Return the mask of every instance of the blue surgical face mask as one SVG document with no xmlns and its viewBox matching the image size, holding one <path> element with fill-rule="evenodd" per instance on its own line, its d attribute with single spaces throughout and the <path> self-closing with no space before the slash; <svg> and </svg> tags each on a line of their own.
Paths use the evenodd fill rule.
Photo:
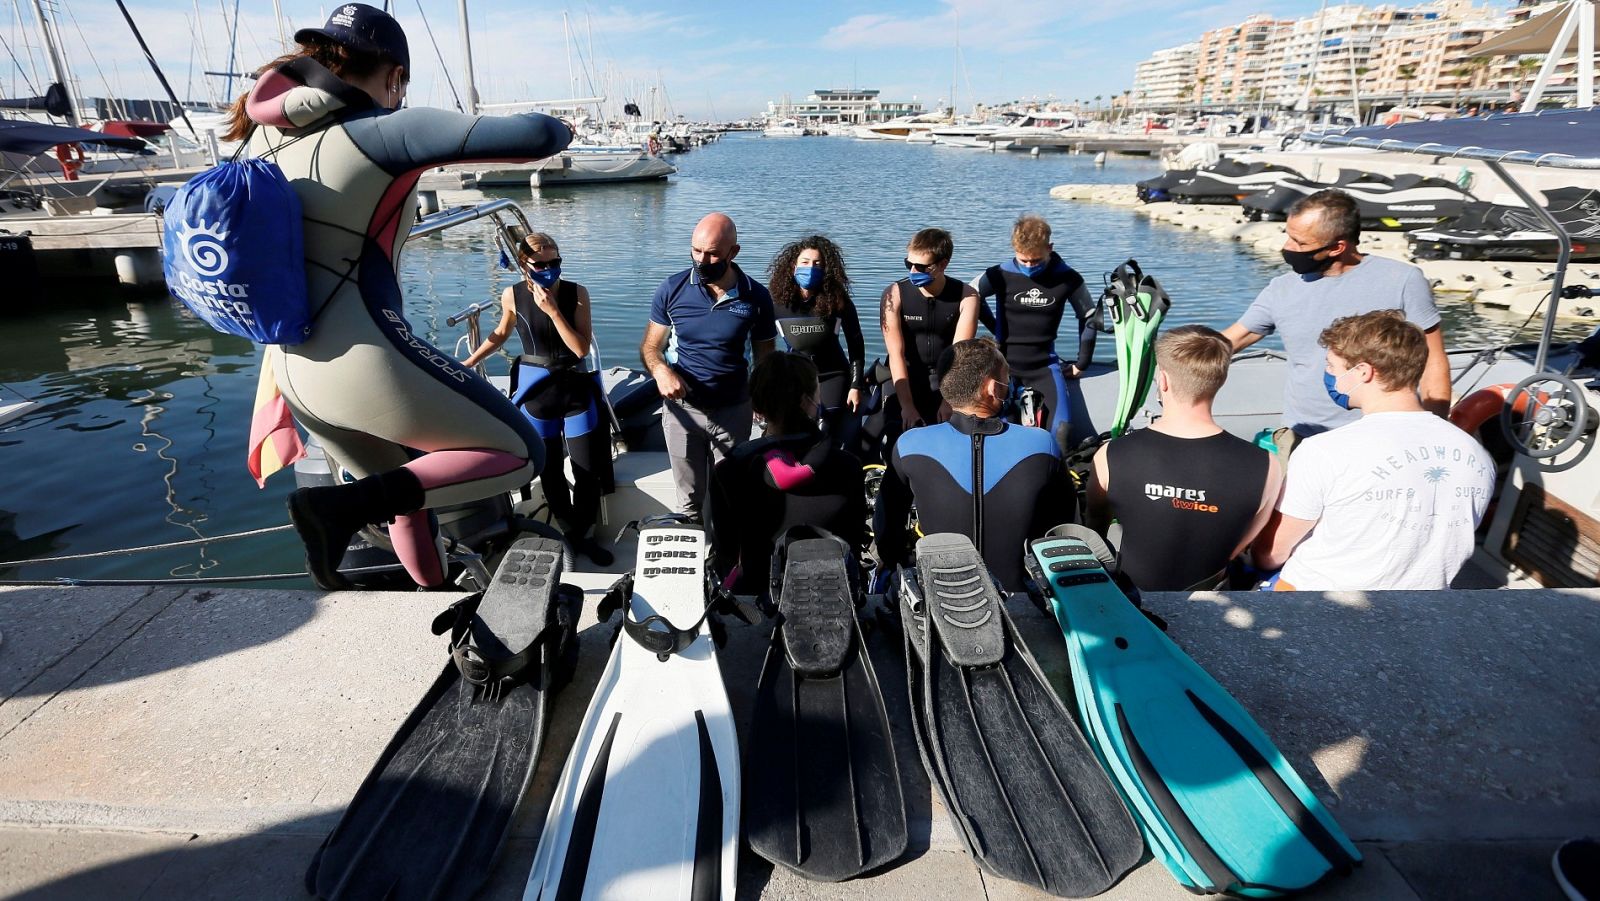
<svg viewBox="0 0 1600 901">
<path fill-rule="evenodd" d="M 1030 278 L 1036 277 L 1045 272 L 1049 265 L 1049 259 L 1034 266 L 1024 266 L 1017 260 L 1017 264 L 1019 271 Z"/>
<path fill-rule="evenodd" d="M 813 290 L 821 284 L 823 277 L 823 271 L 821 266 L 814 265 L 810 266 L 795 266 L 794 277 L 798 286 L 805 290 Z"/>
<path fill-rule="evenodd" d="M 1346 410 L 1352 409 L 1350 396 L 1339 391 L 1337 385 L 1337 379 L 1331 372 L 1325 371 L 1323 378 L 1325 388 L 1331 400 L 1339 407 Z"/>
<path fill-rule="evenodd" d="M 913 271 L 908 274 L 907 278 L 911 285 L 919 288 L 928 286 L 933 280 L 933 274 L 925 272 Z"/>
<path fill-rule="evenodd" d="M 547 289 L 554 285 L 561 275 L 561 267 L 554 267 L 541 270 L 527 270 L 530 280 L 542 287 Z"/>
</svg>

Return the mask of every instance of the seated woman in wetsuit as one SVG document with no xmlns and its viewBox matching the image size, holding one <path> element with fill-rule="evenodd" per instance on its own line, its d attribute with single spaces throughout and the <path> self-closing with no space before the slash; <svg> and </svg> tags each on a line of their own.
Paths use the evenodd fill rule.
<svg viewBox="0 0 1600 901">
<path fill-rule="evenodd" d="M 539 477 L 545 498 L 569 545 L 598 565 L 608 566 L 614 558 L 590 533 L 598 517 L 601 495 L 613 489 L 609 417 L 600 410 L 604 401 L 596 374 L 582 369 L 593 340 L 589 293 L 583 285 L 562 279 L 562 262 L 556 241 L 546 233 L 529 234 L 517 253 L 522 280 L 502 291 L 500 322 L 463 364 L 474 367 L 502 346 L 514 331 L 519 333 L 524 352 L 512 368 L 511 400 L 523 410 L 544 442 L 546 464 Z M 574 484 L 567 484 L 562 463 L 568 452 L 572 455 Z"/>
<path fill-rule="evenodd" d="M 753 410 L 765 422 L 764 437 L 741 445 L 714 468 L 709 491 L 714 569 L 736 593 L 754 594 L 765 591 L 775 539 L 792 526 L 810 526 L 827 530 L 861 552 L 866 542 L 866 508 L 862 468 L 854 456 L 832 447 L 817 423 L 820 401 L 817 369 L 810 359 L 794 352 L 769 353 L 755 368 L 749 381 Z"/>
<path fill-rule="evenodd" d="M 856 430 L 850 423 L 862 405 L 865 347 L 857 310 L 849 294 L 849 282 L 839 247 L 826 237 L 815 235 L 788 244 L 778 252 L 767 272 L 779 333 L 788 350 L 807 355 L 817 367 L 825 427 L 837 446 L 849 447 Z"/>
<path fill-rule="evenodd" d="M 886 288 L 880 300 L 880 317 L 893 385 L 893 396 L 886 396 L 886 444 L 891 445 L 901 430 L 944 421 L 950 414 L 939 391 L 937 364 L 943 352 L 957 342 L 975 338 L 981 304 L 973 287 L 945 275 L 953 253 L 952 237 L 944 229 L 926 228 L 916 233 L 907 247 L 905 265 L 910 274 Z"/>
</svg>

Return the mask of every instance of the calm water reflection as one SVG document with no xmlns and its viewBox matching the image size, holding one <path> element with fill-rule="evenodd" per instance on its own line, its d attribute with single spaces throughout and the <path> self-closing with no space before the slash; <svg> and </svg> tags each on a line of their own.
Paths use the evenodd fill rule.
<svg viewBox="0 0 1600 901">
<path fill-rule="evenodd" d="M 719 208 L 740 225 L 741 265 L 761 272 L 781 244 L 814 231 L 828 234 L 843 247 L 860 303 L 870 308 L 884 285 L 901 276 L 904 242 L 920 226 L 939 225 L 953 232 L 956 249 L 950 272 L 965 278 L 1009 256 L 1009 224 L 1022 211 L 1043 212 L 1056 227 L 1056 248 L 1091 281 L 1131 255 L 1165 283 L 1174 299 L 1171 321 L 1228 325 L 1278 268 L 1273 261 L 1196 233 L 1151 223 L 1124 210 L 1050 201 L 1048 188 L 1064 182 L 1130 183 L 1157 170 L 1151 161 L 1116 159 L 1097 169 L 1088 157 L 999 153 L 830 138 L 786 139 L 735 136 L 677 159 L 681 174 L 667 183 L 537 192 L 495 191 L 524 205 L 532 223 L 558 238 L 569 277 L 587 284 L 595 300 L 596 338 L 610 364 L 633 364 L 651 293 L 662 278 L 687 264 L 689 234 L 700 215 Z M 6 353 L 0 356 L 0 378 L 42 405 L 0 429 L 0 560 L 112 549 L 281 524 L 292 475 L 281 474 L 259 491 L 244 468 L 250 407 L 256 383 L 257 352 L 251 344 L 212 332 L 169 301 L 127 304 L 108 290 L 103 297 L 77 297 L 0 321 Z M 492 297 L 507 283 L 484 226 L 466 226 L 408 247 L 403 275 L 408 311 L 419 331 L 449 349 L 465 330 L 444 328 L 445 317 L 471 302 Z M 0 578 L 128 578 L 280 572 L 299 567 L 298 545 L 290 533 L 213 546 L 63 564 L 0 568 Z M 1519 321 L 1454 307 L 1445 311 L 1453 345 L 1504 340 Z M 881 338 L 868 334 L 870 351 L 881 352 Z"/>
</svg>

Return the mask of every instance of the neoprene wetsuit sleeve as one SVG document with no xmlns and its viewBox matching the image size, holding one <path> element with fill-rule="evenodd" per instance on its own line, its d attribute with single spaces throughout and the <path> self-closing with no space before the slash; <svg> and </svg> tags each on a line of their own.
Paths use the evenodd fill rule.
<svg viewBox="0 0 1600 901">
<path fill-rule="evenodd" d="M 542 159 L 564 150 L 573 138 L 570 130 L 559 119 L 536 113 L 502 116 L 472 116 L 446 110 L 419 107 L 347 122 L 345 127 L 362 151 L 387 172 L 395 175 L 450 163 L 493 160 L 522 161 Z"/>
<path fill-rule="evenodd" d="M 874 518 L 874 532 L 880 560 L 886 565 L 897 565 L 907 561 L 909 554 L 909 545 L 906 525 L 912 505 L 911 489 L 896 465 L 899 457 L 897 449 L 890 457 L 880 486 Z"/>
<path fill-rule="evenodd" d="M 989 305 L 988 298 L 996 293 L 989 277 L 989 270 L 986 270 L 970 283 L 978 293 L 979 305 L 979 321 L 997 339 L 1001 338 L 997 328 L 997 319 Z"/>
<path fill-rule="evenodd" d="M 1086 369 L 1092 361 L 1098 330 L 1093 327 L 1093 318 L 1095 311 L 1095 302 L 1086 285 L 1080 284 L 1072 294 L 1070 300 L 1078 320 L 1078 353 L 1075 365 L 1080 372 Z"/>
<path fill-rule="evenodd" d="M 726 481 L 733 476 L 729 460 L 724 460 L 713 467 L 708 491 L 709 497 L 707 524 L 711 534 L 713 572 L 721 579 L 725 578 L 739 562 L 738 526 L 734 507 L 730 501 Z"/>
<path fill-rule="evenodd" d="M 857 310 L 852 300 L 846 295 L 838 313 L 846 344 L 847 354 L 850 365 L 850 386 L 865 391 L 867 387 L 865 377 L 865 351 L 864 340 Z"/>
<path fill-rule="evenodd" d="M 1042 537 L 1050 529 L 1057 525 L 1081 522 L 1078 515 L 1076 494 L 1064 463 L 1057 459 L 1034 507 L 1033 521 L 1030 525 L 1028 534 L 1030 538 Z"/>
</svg>

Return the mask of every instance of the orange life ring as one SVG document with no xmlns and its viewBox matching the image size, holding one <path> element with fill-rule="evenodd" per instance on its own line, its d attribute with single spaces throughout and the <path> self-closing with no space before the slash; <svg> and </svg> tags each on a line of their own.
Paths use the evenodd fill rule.
<svg viewBox="0 0 1600 901">
<path fill-rule="evenodd" d="M 86 162 L 86 157 L 81 145 L 74 143 L 57 144 L 54 151 L 62 170 L 64 178 L 69 181 L 78 180 L 78 174 Z"/>
<path fill-rule="evenodd" d="M 1450 409 L 1449 421 L 1470 435 L 1475 435 L 1482 426 L 1499 413 L 1505 405 L 1508 395 L 1516 386 L 1512 383 L 1501 383 L 1481 389 L 1463 399 Z M 1518 398 L 1513 410 L 1518 415 L 1526 415 L 1530 394 L 1524 391 Z M 1542 403 L 1547 397 L 1542 392 L 1539 397 Z"/>
</svg>

